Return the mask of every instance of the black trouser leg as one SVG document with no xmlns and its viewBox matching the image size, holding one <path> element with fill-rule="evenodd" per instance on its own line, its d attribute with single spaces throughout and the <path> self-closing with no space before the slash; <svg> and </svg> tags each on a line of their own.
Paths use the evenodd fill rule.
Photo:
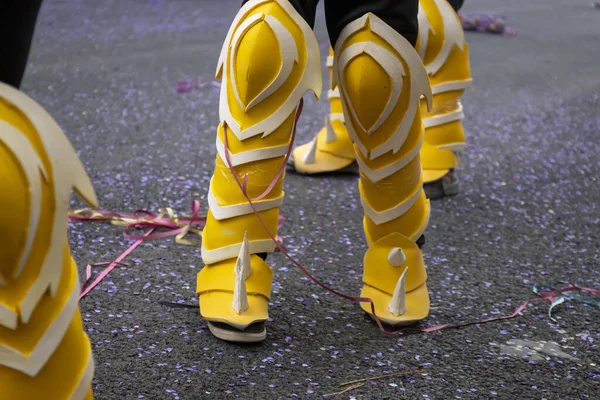
<svg viewBox="0 0 600 400">
<path fill-rule="evenodd" d="M 375 14 L 414 45 L 416 44 L 418 29 L 418 0 L 325 0 L 325 11 L 330 41 L 334 47 L 338 37 L 344 27 L 349 23 L 359 18 L 369 12 Z"/>
<path fill-rule="evenodd" d="M 288 0 L 289 4 L 290 2 L 298 12 L 313 29 L 314 27 L 316 14 L 316 10 L 319 0 Z M 242 5 L 246 3 L 246 2 L 250 0 L 243 0 Z"/>
<path fill-rule="evenodd" d="M 464 3 L 464 0 L 448 0 L 448 1 L 454 9 L 457 13 L 458 12 Z"/>
<path fill-rule="evenodd" d="M 0 81 L 19 88 L 25 70 L 38 13 L 42 0 L 0 0 L 0 38 L 2 38 L 2 43 L 0 46 Z"/>
</svg>

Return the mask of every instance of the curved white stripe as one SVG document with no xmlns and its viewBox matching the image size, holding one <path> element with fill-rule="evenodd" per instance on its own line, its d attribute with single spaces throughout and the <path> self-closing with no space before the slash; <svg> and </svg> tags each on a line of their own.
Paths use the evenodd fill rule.
<svg viewBox="0 0 600 400">
<path fill-rule="evenodd" d="M 88 393 L 90 389 L 92 383 L 94 372 L 95 367 L 91 348 L 90 347 L 87 365 L 85 370 L 82 375 L 78 384 L 74 391 L 70 397 L 70 400 L 85 400 Z"/>
<path fill-rule="evenodd" d="M 418 54 L 410 43 L 376 16 L 369 13 L 344 27 L 339 39 L 338 39 L 335 52 L 337 57 L 344 43 L 351 35 L 369 24 L 372 31 L 392 46 L 402 56 L 410 71 L 411 87 L 409 106 L 401 122 L 395 132 L 387 141 L 372 150 L 369 155 L 364 145 L 358 139 L 352 123 L 347 124 L 348 129 L 361 153 L 372 160 L 390 151 L 396 152 L 402 147 L 413 123 L 418 108 L 421 95 L 425 96 L 429 109 L 431 109 L 432 101 L 432 95 L 428 77 L 422 62 Z M 340 75 L 340 61 L 338 57 L 336 61 L 338 67 L 334 69 L 334 85 L 342 81 Z M 388 71 L 393 81 L 402 78 L 397 71 Z M 351 112 L 348 108 L 348 102 L 343 102 L 344 113 Z"/>
<path fill-rule="evenodd" d="M 272 1 L 273 0 L 250 0 L 243 5 L 235 16 L 233 21 L 228 32 L 220 53 L 215 74 L 216 80 L 221 78 L 227 57 L 229 46 L 232 37 L 235 32 L 235 29 L 239 24 L 241 20 L 251 9 L 264 3 Z"/>
<path fill-rule="evenodd" d="M 234 37 L 232 44 L 232 53 L 230 62 L 231 80 L 235 95 L 241 108 L 245 109 L 246 112 L 278 90 L 288 79 L 292 71 L 294 64 L 298 62 L 298 50 L 294 38 L 281 22 L 272 16 L 268 15 L 260 14 L 257 19 L 257 15 L 252 16 L 242 24 Z M 233 71 L 235 66 L 234 64 L 237 57 L 237 52 L 240 38 L 253 26 L 257 23 L 263 20 L 263 16 L 265 21 L 275 34 L 278 41 L 282 60 L 281 67 L 275 80 L 244 107 L 239 98 L 239 94 L 237 88 L 236 75 Z"/>
<path fill-rule="evenodd" d="M 237 102 L 240 108 L 247 110 L 247 106 L 242 101 L 240 97 L 237 83 L 237 79 L 235 71 L 235 62 L 239 45 L 239 41 L 243 35 L 244 35 L 255 25 L 263 21 L 265 17 L 265 13 L 261 13 L 250 16 L 247 20 L 243 21 L 234 35 L 230 47 L 231 51 L 229 67 L 231 84 Z"/>
<path fill-rule="evenodd" d="M 33 351 L 27 356 L 12 348 L 6 345 L 0 345 L 0 365 L 17 370 L 31 377 L 36 376 L 46 363 L 62 340 L 77 310 L 80 289 L 77 284 L 77 278 L 73 276 L 74 284 L 70 296 L 64 305 L 60 313 L 47 329 L 36 345 Z"/>
<path fill-rule="evenodd" d="M 416 147 L 404 157 L 391 164 L 389 164 L 382 168 L 378 169 L 371 169 L 362 159 L 359 154 L 356 154 L 356 160 L 359 166 L 359 170 L 367 176 L 371 182 L 376 183 L 395 173 L 403 168 L 407 165 L 418 155 L 423 143 L 423 138 Z"/>
<path fill-rule="evenodd" d="M 418 21 L 419 43 L 419 54 L 422 60 L 425 60 L 426 53 L 430 32 L 435 33 L 426 13 L 419 2 L 418 13 Z"/>
<path fill-rule="evenodd" d="M 443 150 L 448 150 L 452 151 L 456 153 L 459 153 L 464 151 L 466 147 L 466 143 L 464 142 L 454 142 L 456 143 L 452 143 L 438 146 L 438 149 Z"/>
<path fill-rule="evenodd" d="M 17 129 L 1 120 L 0 123 L 0 141 L 6 144 L 8 148 L 18 160 L 25 173 L 29 185 L 30 197 L 30 207 L 28 233 L 23 252 L 16 269 L 14 276 L 15 279 L 19 277 L 28 258 L 35 238 L 40 217 L 42 196 L 40 173 L 47 179 L 47 174 L 44 167 L 35 150 L 27 138 Z"/>
<path fill-rule="evenodd" d="M 461 51 L 464 50 L 465 44 L 465 39 L 463 29 L 459 19 L 455 11 L 447 0 L 433 0 L 437 7 L 442 17 L 444 29 L 444 41 L 443 46 L 440 52 L 432 62 L 425 66 L 426 69 L 429 75 L 435 75 L 446 62 L 455 45 L 458 46 Z"/>
<path fill-rule="evenodd" d="M 432 94 L 438 94 L 447 92 L 452 91 L 462 90 L 466 89 L 472 85 L 472 79 L 461 81 L 453 81 L 434 86 L 432 88 Z"/>
<path fill-rule="evenodd" d="M 239 153 L 229 153 L 231 163 L 233 167 L 256 161 L 263 160 L 285 156 L 289 148 L 288 144 L 281 146 L 251 150 Z M 222 160 L 226 163 L 226 154 L 224 145 L 219 136 L 217 134 L 216 145 L 217 151 Z"/>
<path fill-rule="evenodd" d="M 422 191 L 422 185 L 420 185 L 414 193 L 409 198 L 393 207 L 384 211 L 375 211 L 361 195 L 361 202 L 365 211 L 369 217 L 376 225 L 380 225 L 400 217 L 408 211 L 417 201 Z"/>
<path fill-rule="evenodd" d="M 39 136 L 49 158 L 53 169 L 54 197 L 57 205 L 55 210 L 49 250 L 36 280 L 29 289 L 20 306 L 21 321 L 26 324 L 43 294 L 49 287 L 52 297 L 56 295 L 63 267 L 65 253 L 64 249 L 67 242 L 67 215 L 70 196 L 73 188 L 93 207 L 97 207 L 97 200 L 93 187 L 83 166 L 73 148 L 58 125 L 42 107 L 26 95 L 7 85 L 0 83 L 0 97 L 5 99 L 23 112 L 34 126 Z"/>
<path fill-rule="evenodd" d="M 208 201 L 209 207 L 213 216 L 216 220 L 223 220 L 243 215 L 253 214 L 253 210 L 249 203 L 245 203 L 226 206 L 220 206 L 212 191 L 212 184 L 208 194 Z M 284 198 L 284 192 L 277 198 L 252 202 L 257 212 L 279 207 L 283 204 Z"/>
<path fill-rule="evenodd" d="M 237 257 L 240 251 L 242 243 L 218 248 L 214 250 L 207 250 L 202 244 L 201 251 L 201 257 L 205 264 L 212 264 L 221 261 Z M 249 241 L 249 251 L 251 254 L 266 253 L 273 253 L 277 245 L 270 239 L 265 240 L 253 241 Z"/>
<path fill-rule="evenodd" d="M 464 117 L 463 106 L 460 104 L 458 109 L 449 113 L 438 115 L 430 116 L 432 117 L 423 118 L 423 124 L 425 128 L 433 127 L 463 119 Z"/>
<path fill-rule="evenodd" d="M 279 108 L 267 118 L 247 128 L 242 131 L 240 125 L 233 116 L 229 108 L 227 82 L 230 78 L 228 69 L 223 67 L 224 60 L 220 60 L 217 70 L 217 76 L 223 75 L 224 82 L 221 86 L 219 112 L 220 120 L 226 123 L 240 141 L 260 134 L 264 137 L 270 134 L 283 124 L 294 110 L 307 91 L 312 91 L 317 99 L 322 90 L 322 85 L 319 47 L 315 35 L 310 27 L 287 0 L 270 0 L 275 1 L 284 9 L 302 31 L 304 36 L 307 55 L 306 67 L 298 84 Z M 238 14 L 236 21 L 241 20 L 252 7 L 270 1 L 268 0 L 255 0 L 247 3 Z M 229 48 L 229 40 L 234 33 L 230 32 L 224 47 Z M 227 50 L 221 52 L 221 57 L 227 57 Z"/>
<path fill-rule="evenodd" d="M 396 105 L 402 92 L 403 84 L 402 78 L 405 76 L 404 68 L 400 60 L 391 53 L 382 47 L 372 42 L 360 42 L 348 47 L 339 58 L 339 67 L 344 75 L 346 70 L 346 66 L 355 58 L 363 54 L 367 54 L 383 68 L 391 79 L 391 92 L 384 109 L 374 124 L 368 128 L 364 126 L 358 115 L 350 98 L 345 94 L 346 103 L 353 117 L 363 131 L 369 135 L 378 128 L 386 121 Z"/>
<path fill-rule="evenodd" d="M 18 326 L 18 314 L 11 309 L 0 306 L 0 325 L 5 327 L 9 329 L 15 330 Z"/>
</svg>

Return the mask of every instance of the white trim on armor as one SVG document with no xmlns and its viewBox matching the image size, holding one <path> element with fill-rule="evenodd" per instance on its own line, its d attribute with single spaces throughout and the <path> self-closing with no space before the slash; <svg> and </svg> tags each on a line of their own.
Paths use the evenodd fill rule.
<svg viewBox="0 0 600 400">
<path fill-rule="evenodd" d="M 432 91 L 433 95 L 434 95 L 451 91 L 465 90 L 472 85 L 472 78 L 467 80 L 459 81 L 452 81 L 434 86 L 432 87 Z"/>
<path fill-rule="evenodd" d="M 233 167 L 256 161 L 264 160 L 284 156 L 286 155 L 289 148 L 287 144 L 282 146 L 263 148 L 237 153 L 233 153 L 229 152 L 230 160 Z M 218 134 L 217 137 L 216 144 L 217 151 L 222 160 L 227 163 L 225 147 Z"/>
<path fill-rule="evenodd" d="M 35 377 L 44 366 L 57 347 L 61 342 L 74 316 L 77 311 L 80 289 L 77 283 L 77 276 L 71 278 L 75 281 L 70 295 L 59 314 L 50 325 L 36 344 L 33 350 L 30 354 L 26 355 L 7 345 L 0 345 L 0 365 L 19 371 L 31 377 Z M 74 270 L 72 273 L 77 274 Z"/>
<path fill-rule="evenodd" d="M 298 61 L 298 50 L 293 37 L 287 29 L 275 18 L 269 15 L 261 14 L 257 14 L 242 23 L 234 35 L 231 47 L 232 49 L 232 54 L 230 58 L 230 71 L 234 71 L 238 48 L 241 37 L 245 34 L 255 25 L 263 21 L 272 29 L 280 45 L 282 64 L 277 76 L 269 86 L 267 87 L 246 105 L 243 104 L 239 96 L 236 74 L 232 72 L 230 77 L 233 91 L 239 106 L 247 112 L 253 107 L 258 104 L 271 95 L 285 83 L 291 74 L 293 67 Z"/>
<path fill-rule="evenodd" d="M 390 151 L 397 153 L 404 143 L 412 126 L 418 108 L 421 95 L 425 95 L 429 109 L 431 109 L 432 101 L 432 94 L 428 76 L 419 55 L 409 42 L 375 15 L 369 13 L 350 23 L 343 29 L 337 42 L 335 53 L 337 68 L 334 68 L 334 85 L 342 82 L 340 74 L 345 73 L 346 64 L 356 56 L 357 44 L 351 46 L 340 55 L 340 50 L 347 39 L 354 33 L 369 25 L 372 32 L 379 36 L 392 46 L 404 59 L 410 71 L 411 89 L 408 109 L 396 130 L 383 144 L 375 148 L 369 153 L 366 148 L 360 141 L 351 120 L 347 125 L 350 136 L 356 144 L 362 154 L 372 160 Z M 390 62 L 382 61 L 382 54 L 389 53 L 381 47 L 382 51 L 373 52 L 368 54 L 385 69 L 394 83 L 394 87 L 398 88 L 398 82 L 402 80 L 402 70 L 395 65 L 393 70 Z M 341 93 L 347 100 L 343 102 L 344 112 L 356 116 L 357 114 L 345 93 L 341 89 Z M 388 101 L 387 109 L 382 113 L 382 117 L 392 111 L 397 102 Z M 380 118 L 376 127 L 388 118 Z M 356 117 L 356 121 L 361 125 L 360 121 Z M 369 134 L 375 129 L 371 128 Z M 400 60 L 396 60 L 401 66 Z M 392 90 L 392 96 L 396 96 Z M 365 51 L 368 46 L 364 46 Z"/>
<path fill-rule="evenodd" d="M 422 186 L 421 184 L 411 196 L 400 203 L 384 211 L 375 211 L 361 195 L 361 202 L 365 211 L 369 217 L 376 225 L 380 225 L 398 218 L 405 214 L 416 202 L 420 197 L 422 190 Z"/>
<path fill-rule="evenodd" d="M 201 257 L 205 264 L 213 264 L 225 260 L 237 257 L 240 251 L 242 243 L 241 242 L 236 244 L 222 247 L 212 250 L 207 250 L 202 243 L 201 252 Z M 276 247 L 275 243 L 270 238 L 265 240 L 251 241 L 249 243 L 249 250 L 250 254 L 265 253 L 273 253 Z"/>
<path fill-rule="evenodd" d="M 418 155 L 423 143 L 423 139 L 422 139 L 409 154 L 393 163 L 379 169 L 372 169 L 361 159 L 360 154 L 356 154 L 356 160 L 359 165 L 360 172 L 368 177 L 371 182 L 376 183 L 395 173 L 403 168 L 407 165 Z"/>
<path fill-rule="evenodd" d="M 329 115 L 331 120 L 333 121 L 336 120 L 340 121 L 343 123 L 345 123 L 345 118 L 343 113 L 330 113 Z"/>
<path fill-rule="evenodd" d="M 328 56 L 326 60 L 326 65 L 328 68 L 332 68 L 333 66 L 334 61 L 334 57 L 332 56 Z"/>
<path fill-rule="evenodd" d="M 444 38 L 443 47 L 432 62 L 425 66 L 427 73 L 431 76 L 435 75 L 446 62 L 452 51 L 455 45 L 463 52 L 466 44 L 463 28 L 455 11 L 447 0 L 433 0 L 437 7 L 442 17 L 444 30 Z"/>
<path fill-rule="evenodd" d="M 95 369 L 92 351 L 91 346 L 90 346 L 87 365 L 85 370 L 83 373 L 77 386 L 71 395 L 70 400 L 85 400 L 89 391 L 90 390 L 94 374 L 94 369 Z"/>
<path fill-rule="evenodd" d="M 385 108 L 373 125 L 369 127 L 365 127 L 359 117 L 351 100 L 348 96 L 344 96 L 350 112 L 361 129 L 369 136 L 385 122 L 395 107 L 400 97 L 403 87 L 403 83 L 402 79 L 405 75 L 404 68 L 400 60 L 391 53 L 379 45 L 371 42 L 360 42 L 347 47 L 338 60 L 343 71 L 349 63 L 355 58 L 363 54 L 367 54 L 379 64 L 387 73 L 391 80 L 391 92 L 386 104 Z"/>
<path fill-rule="evenodd" d="M 17 159 L 22 167 L 29 185 L 30 203 L 28 233 L 23 252 L 13 276 L 14 280 L 19 277 L 28 258 L 35 238 L 40 217 L 41 209 L 42 194 L 40 174 L 47 180 L 47 174 L 42 162 L 38 156 L 30 141 L 18 130 L 4 121 L 0 121 L 0 142 L 3 142 Z"/>
<path fill-rule="evenodd" d="M 219 221 L 228 219 L 239 216 L 252 214 L 253 210 L 249 203 L 244 203 L 232 205 L 224 206 L 219 205 L 219 204 L 212 192 L 212 184 L 210 185 L 208 196 L 208 202 L 209 208 L 214 218 Z M 274 199 L 255 201 L 253 203 L 257 212 L 265 211 L 274 208 L 280 207 L 284 201 L 284 192 L 280 196 Z"/>
<path fill-rule="evenodd" d="M 226 123 L 239 140 L 243 140 L 261 134 L 264 138 L 280 127 L 293 111 L 307 91 L 312 91 L 317 99 L 321 92 L 322 86 L 319 45 L 311 28 L 287 0 L 251 0 L 242 7 L 235 19 L 222 49 L 217 69 L 217 77 L 222 76 L 224 81 L 221 86 L 219 112 L 220 120 Z M 298 84 L 279 108 L 267 118 L 247 128 L 242 131 L 240 125 L 233 116 L 229 108 L 227 82 L 231 79 L 229 71 L 224 67 L 229 48 L 232 46 L 231 39 L 234 34 L 239 23 L 253 7 L 271 1 L 276 2 L 294 21 L 303 32 L 307 55 L 306 66 Z M 281 49 L 295 47 L 296 43 L 291 34 L 285 35 L 274 30 Z M 233 54 L 229 55 L 232 64 L 234 59 Z M 277 20 L 271 16 L 270 22 Z M 271 88 L 264 91 L 272 92 Z M 290 38 L 294 41 L 289 43 Z M 286 28 L 278 21 L 284 29 Z"/>
<path fill-rule="evenodd" d="M 93 207 L 97 207 L 97 199 L 92 184 L 84 168 L 75 151 L 56 122 L 38 103 L 19 91 L 7 85 L 0 83 L 0 97 L 5 99 L 22 111 L 36 129 L 52 166 L 52 172 L 56 205 L 51 236 L 48 251 L 36 280 L 29 288 L 23 300 L 19 305 L 22 323 L 27 323 L 33 311 L 44 293 L 50 288 L 51 295 L 55 296 L 58 288 L 65 259 L 65 247 L 67 243 L 67 214 L 70 195 L 73 188 Z"/>
<path fill-rule="evenodd" d="M 338 87 L 333 88 L 335 89 L 329 89 L 327 93 L 327 97 L 329 100 L 334 99 L 339 99 L 340 97 L 340 92 Z"/>
<path fill-rule="evenodd" d="M 461 104 L 458 109 L 449 113 L 431 116 L 432 117 L 423 118 L 423 124 L 425 128 L 429 128 L 441 125 L 460 120 L 464 118 L 463 106 Z"/>
<path fill-rule="evenodd" d="M 441 150 L 448 150 L 452 151 L 456 153 L 459 153 L 464 151 L 466 147 L 466 143 L 462 142 L 457 142 L 453 143 L 436 146 Z"/>
</svg>

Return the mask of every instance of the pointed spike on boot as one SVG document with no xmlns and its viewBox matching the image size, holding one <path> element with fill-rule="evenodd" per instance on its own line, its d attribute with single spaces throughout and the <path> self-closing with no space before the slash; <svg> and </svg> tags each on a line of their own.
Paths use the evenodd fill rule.
<svg viewBox="0 0 600 400">
<path fill-rule="evenodd" d="M 331 118 L 328 114 L 325 118 L 326 136 L 325 141 L 326 143 L 330 143 L 336 140 L 337 139 L 337 135 L 333 127 L 332 120 L 331 122 Z"/>
<path fill-rule="evenodd" d="M 235 277 L 236 275 L 232 305 L 235 312 L 239 315 L 243 314 L 249 307 L 248 298 L 246 290 L 246 284 L 245 282 L 252 272 L 250 261 L 249 245 L 247 232 L 245 232 L 244 239 L 234 269 Z"/>
<path fill-rule="evenodd" d="M 406 256 L 401 248 L 397 247 L 396 248 L 392 248 L 388 255 L 388 261 L 391 265 L 395 267 L 399 267 L 403 265 L 406 261 Z"/>
<path fill-rule="evenodd" d="M 309 149 L 304 158 L 304 163 L 308 164 L 312 164 L 316 162 L 316 154 L 318 138 L 316 136 L 311 143 Z"/>
<path fill-rule="evenodd" d="M 408 268 L 405 268 L 397 283 L 391 300 L 388 306 L 389 311 L 395 316 L 399 316 L 403 315 L 406 311 L 406 275 L 408 271 Z"/>
</svg>

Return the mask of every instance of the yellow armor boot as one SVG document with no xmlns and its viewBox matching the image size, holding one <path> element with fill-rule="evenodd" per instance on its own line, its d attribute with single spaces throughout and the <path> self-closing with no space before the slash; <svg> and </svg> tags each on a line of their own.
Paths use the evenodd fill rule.
<svg viewBox="0 0 600 400">
<path fill-rule="evenodd" d="M 16 89 L 0 83 L 0 211 L 0 229 L 2 236 L 0 249 L 0 399 L 15 400 L 48 399 L 58 400 L 92 399 L 91 383 L 94 367 L 90 343 L 83 329 L 78 304 L 80 289 L 76 265 L 71 256 L 67 239 L 67 208 L 73 187 L 91 206 L 96 206 L 96 196 L 88 177 L 74 150 L 57 124 L 40 105 Z"/>
<path fill-rule="evenodd" d="M 381 320 L 392 325 L 405 325 L 424 319 L 429 313 L 429 301 L 423 257 L 418 243 L 428 224 L 430 207 L 424 193 L 419 152 L 422 144 L 424 134 L 419 103 L 422 95 L 430 102 L 432 97 L 427 74 L 419 55 L 408 41 L 375 15 L 369 13 L 345 26 L 336 44 L 334 63 L 334 84 L 339 85 L 348 131 L 354 143 L 356 157 L 360 170 L 359 191 L 364 210 L 364 228 L 369 247 L 364 258 L 363 287 L 361 296 L 373 299 L 376 313 Z M 371 305 L 363 302 L 362 308 L 371 314 Z"/>
<path fill-rule="evenodd" d="M 313 91 L 315 96 L 321 92 L 322 84 L 318 43 L 310 27 L 287 0 L 251 0 L 241 8 L 230 29 L 222 49 L 217 69 L 217 77 L 222 79 L 220 99 L 220 121 L 216 139 L 217 153 L 215 171 L 210 183 L 208 199 L 209 210 L 202 238 L 202 256 L 205 266 L 197 276 L 197 286 L 201 315 L 205 318 L 212 333 L 223 340 L 242 342 L 256 342 L 266 339 L 265 322 L 268 318 L 268 308 L 273 272 L 264 260 L 264 254 L 275 251 L 275 244 L 262 226 L 239 186 L 229 167 L 230 162 L 240 182 L 246 182 L 247 193 L 272 236 L 277 232 L 279 207 L 283 201 L 283 173 L 302 97 L 308 91 Z M 275 183 L 269 192 L 270 182 Z"/>
<path fill-rule="evenodd" d="M 472 82 L 468 51 L 463 30 L 458 16 L 447 0 L 419 0 L 419 37 L 417 48 L 424 63 L 429 77 L 433 95 L 433 108 L 427 113 L 425 100 L 421 100 L 421 109 L 425 131 L 425 140 L 421 153 L 423 168 L 424 187 L 428 197 L 433 199 L 458 193 L 459 187 L 455 169 L 459 164 L 458 152 L 464 150 L 466 141 L 462 121 L 464 116 L 460 98 L 465 90 Z"/>
<path fill-rule="evenodd" d="M 330 88 L 327 95 L 330 106 L 330 113 L 326 116 L 324 126 L 311 141 L 295 148 L 288 163 L 297 173 L 312 174 L 332 172 L 342 172 L 357 173 L 358 169 L 355 160 L 354 148 L 346 126 L 338 87 L 332 84 L 333 49 L 330 49 L 327 65 L 330 71 Z"/>
</svg>

